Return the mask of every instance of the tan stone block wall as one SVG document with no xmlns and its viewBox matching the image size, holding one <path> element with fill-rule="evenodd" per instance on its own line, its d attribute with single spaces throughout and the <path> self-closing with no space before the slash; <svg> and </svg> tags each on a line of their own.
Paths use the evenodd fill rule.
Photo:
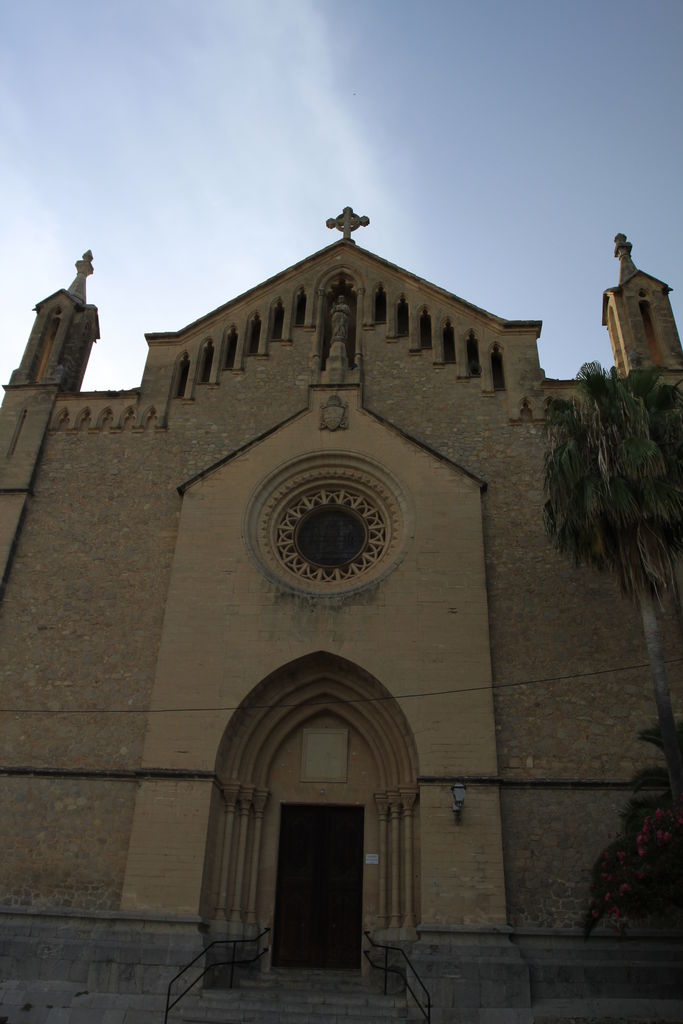
<svg viewBox="0 0 683 1024">
<path fill-rule="evenodd" d="M 146 708 L 152 681 L 179 503 L 179 498 L 163 479 L 163 464 L 154 459 L 165 439 L 146 435 L 50 435 L 34 497 L 30 499 L 0 619 L 5 640 L 0 646 L 0 676 L 5 706 L 34 712 L 4 715 L 4 763 L 65 768 L 126 768 L 138 763 L 145 724 L 140 712 Z"/>
<path fill-rule="evenodd" d="M 42 778 L 4 777 L 0 789 L 0 818 L 2 822 L 1 903 L 6 906 L 32 906 L 38 908 L 57 906 L 102 910 L 119 909 L 121 885 L 135 800 L 135 786 L 131 781 L 79 778 Z"/>
<path fill-rule="evenodd" d="M 505 839 L 505 873 L 510 923 L 517 926 L 558 927 L 581 927 L 590 901 L 590 875 L 593 862 L 603 848 L 616 835 L 618 811 L 628 799 L 628 792 L 621 790 L 555 790 L 514 788 L 503 788 L 501 796 L 502 816 Z"/>
<path fill-rule="evenodd" d="M 26 499 L 26 493 L 11 493 L 0 495 L 0 584 L 8 578 L 10 563 L 25 505 Z"/>
<path fill-rule="evenodd" d="M 25 387 L 8 390 L 5 395 L 0 416 L 0 488 L 31 488 L 35 468 L 56 395 L 56 387 L 49 386 L 45 388 Z"/>
<path fill-rule="evenodd" d="M 455 822 L 450 784 L 421 786 L 422 856 L 422 923 L 427 925 L 441 924 L 504 924 L 506 920 L 505 893 L 501 853 L 502 841 L 498 792 L 496 787 L 468 785 L 460 825 Z"/>
<path fill-rule="evenodd" d="M 193 914 L 198 912 L 205 857 L 206 838 L 213 783 L 203 780 L 189 781 L 146 780 L 139 784 L 136 800 L 136 814 L 126 866 L 121 905 L 123 910 L 142 910 L 167 911 L 172 914 Z M 145 834 L 145 853 L 141 856 L 138 852 L 141 846 L 138 833 L 141 828 Z"/>
</svg>

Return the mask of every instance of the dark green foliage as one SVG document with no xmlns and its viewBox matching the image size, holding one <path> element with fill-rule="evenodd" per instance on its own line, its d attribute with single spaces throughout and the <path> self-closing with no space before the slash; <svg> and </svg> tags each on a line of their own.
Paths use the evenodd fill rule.
<svg viewBox="0 0 683 1024">
<path fill-rule="evenodd" d="M 603 918 L 608 920 L 622 932 L 628 923 L 668 912 L 674 907 L 683 907 L 683 804 L 673 805 L 668 773 L 665 767 L 652 766 L 637 772 L 631 780 L 634 794 L 650 788 L 654 791 L 631 799 L 621 812 L 621 832 L 601 853 L 592 867 L 592 898 L 584 923 L 586 936 Z M 663 754 L 663 743 L 660 728 L 656 725 L 639 731 L 639 739 L 653 745 Z M 683 722 L 678 722 L 677 727 L 679 746 L 683 754 Z"/>
<path fill-rule="evenodd" d="M 545 528 L 559 550 L 572 556 L 576 563 L 615 571 L 623 591 L 637 598 L 645 587 L 658 594 L 672 583 L 674 558 L 683 550 L 683 398 L 678 387 L 661 383 L 659 372 L 653 368 L 632 371 L 628 377 L 620 378 L 614 368 L 607 372 L 597 363 L 584 364 L 577 377 L 576 397 L 570 400 L 554 399 L 547 412 L 546 429 L 550 445 L 545 462 L 546 503 L 544 509 Z"/>
<path fill-rule="evenodd" d="M 636 832 L 617 837 L 604 851 L 595 863 L 593 870 L 592 901 L 585 920 L 585 935 L 589 935 L 594 926 L 605 918 L 622 932 L 629 922 L 669 913 L 673 908 L 683 907 L 683 805 L 677 804 L 675 808 L 661 807 L 640 819 L 640 827 Z"/>
</svg>

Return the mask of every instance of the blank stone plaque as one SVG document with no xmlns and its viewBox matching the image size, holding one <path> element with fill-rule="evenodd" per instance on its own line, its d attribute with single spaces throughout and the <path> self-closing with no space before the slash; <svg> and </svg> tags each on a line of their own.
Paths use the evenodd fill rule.
<svg viewBox="0 0 683 1024">
<path fill-rule="evenodd" d="M 344 729 L 303 729 L 301 781 L 308 782 L 347 782 L 348 730 Z"/>
</svg>

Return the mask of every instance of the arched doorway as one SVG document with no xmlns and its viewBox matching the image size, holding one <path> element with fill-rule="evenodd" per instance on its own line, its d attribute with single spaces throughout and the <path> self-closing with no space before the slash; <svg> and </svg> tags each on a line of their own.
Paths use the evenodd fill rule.
<svg viewBox="0 0 683 1024">
<path fill-rule="evenodd" d="M 203 900 L 205 912 L 218 921 L 226 921 L 228 934 L 249 934 L 265 926 L 273 928 L 273 958 L 281 966 L 360 967 L 360 945 L 363 929 L 396 936 L 414 934 L 419 890 L 419 832 L 416 748 L 406 717 L 384 686 L 358 666 L 322 651 L 284 666 L 261 682 L 237 709 L 225 731 L 216 760 L 218 788 L 211 817 Z"/>
</svg>

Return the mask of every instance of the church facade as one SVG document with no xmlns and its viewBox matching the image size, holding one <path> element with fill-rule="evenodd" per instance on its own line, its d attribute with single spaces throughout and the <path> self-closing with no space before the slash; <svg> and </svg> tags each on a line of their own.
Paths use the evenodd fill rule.
<svg viewBox="0 0 683 1024">
<path fill-rule="evenodd" d="M 76 280 L 37 304 L 35 325 L 6 393 L 0 419 L 0 503 L 3 865 L 1 875 L 4 979 L 62 978 L 100 992 L 162 993 L 169 978 L 211 938 L 252 936 L 270 928 L 261 968 L 362 968 L 364 935 L 408 949 L 431 990 L 436 1020 L 562 1018 L 561 999 L 680 999 L 680 935 L 655 925 L 625 947 L 605 932 L 585 947 L 580 936 L 593 858 L 616 831 L 630 776 L 644 763 L 636 733 L 656 718 L 638 615 L 610 580 L 573 567 L 556 556 L 543 533 L 542 512 L 543 413 L 552 397 L 570 394 L 571 382 L 546 379 L 538 359 L 539 321 L 505 321 L 359 247 L 350 233 L 363 222 L 347 209 L 338 221 L 344 237 L 177 332 L 147 335 L 149 354 L 140 387 L 123 393 L 80 391 L 99 316 L 85 295 L 93 255 L 78 260 Z M 653 362 L 677 380 L 683 358 L 665 284 L 635 268 L 625 237 L 616 236 L 621 280 L 604 294 L 604 317 L 619 370 Z M 681 622 L 672 606 L 664 623 L 675 708 L 683 707 Z M 593 949 L 606 967 L 597 978 Z"/>
</svg>

